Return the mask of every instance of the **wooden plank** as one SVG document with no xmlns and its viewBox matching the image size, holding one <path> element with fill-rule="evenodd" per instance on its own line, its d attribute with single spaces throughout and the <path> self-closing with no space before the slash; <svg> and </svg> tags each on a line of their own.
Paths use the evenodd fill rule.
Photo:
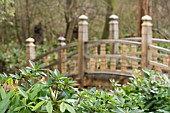
<svg viewBox="0 0 170 113">
<path fill-rule="evenodd" d="M 127 60 L 126 62 L 127 58 L 126 60 L 127 52 L 127 45 L 123 44 L 121 47 L 121 69 L 122 73 L 126 73 L 127 69 Z"/>
<path fill-rule="evenodd" d="M 86 53 L 85 57 L 89 59 L 92 58 L 97 58 L 95 59 L 100 58 L 119 58 L 120 60 L 121 56 L 122 55 L 114 55 L 110 54 L 102 55 L 87 55 Z M 141 60 L 141 58 L 130 56 L 126 56 L 126 59 L 129 59 L 134 60 L 140 62 Z"/>
<path fill-rule="evenodd" d="M 158 57 L 158 53 L 157 49 L 153 49 L 152 52 L 152 60 L 156 62 L 157 62 Z M 154 65 L 153 68 L 154 69 L 159 72 L 161 72 L 161 68 L 159 68 L 159 67 Z M 158 44 L 154 42 L 153 41 L 153 45 L 156 46 Z"/>
<path fill-rule="evenodd" d="M 57 48 L 47 52 L 38 56 L 34 59 L 31 61 L 37 61 L 45 56 L 53 53 L 56 52 L 60 51 L 60 50 L 69 48 L 74 47 L 78 45 L 77 43 L 72 43 L 65 46 L 61 47 L 59 47 Z"/>
<path fill-rule="evenodd" d="M 96 76 L 101 74 L 104 75 L 111 75 L 116 76 L 114 75 L 121 76 L 132 77 L 132 75 L 131 74 L 123 73 L 119 71 L 112 72 L 106 71 L 85 71 L 85 74 L 88 75 L 94 75 L 92 76 L 96 75 Z M 102 78 L 108 77 L 106 76 Z"/>
<path fill-rule="evenodd" d="M 103 44 L 110 43 L 112 44 L 117 43 L 128 44 L 132 44 L 141 46 L 141 42 L 137 42 L 124 40 L 114 40 L 108 39 L 110 40 L 98 40 L 88 41 L 84 43 L 87 44 L 99 44 L 99 45 L 103 43 Z"/>
<path fill-rule="evenodd" d="M 160 63 L 153 61 L 148 62 L 151 64 L 149 65 L 154 65 L 160 67 L 160 68 L 165 70 L 170 71 L 170 68 L 168 66 L 161 63 Z"/>
<path fill-rule="evenodd" d="M 100 67 L 101 72 L 102 71 L 106 70 L 107 66 L 106 58 L 104 57 L 101 58 Z M 106 44 L 101 44 L 100 51 L 100 55 L 102 56 L 106 55 Z"/>
<path fill-rule="evenodd" d="M 170 52 L 170 50 L 165 48 L 152 45 L 150 45 L 149 48 L 154 49 L 156 49 L 160 51 L 165 52 L 169 54 Z"/>
<path fill-rule="evenodd" d="M 152 41 L 157 43 L 158 42 L 165 43 L 169 43 L 170 45 L 170 40 L 163 39 L 157 38 L 152 38 Z M 136 41 L 141 41 L 142 38 L 140 37 L 130 37 L 126 38 L 121 38 L 121 40 L 125 40 Z"/>
<path fill-rule="evenodd" d="M 121 40 L 125 40 L 134 41 L 141 41 L 142 38 L 140 37 L 130 37 L 126 38 L 121 38 Z"/>
<path fill-rule="evenodd" d="M 98 68 L 96 68 L 97 66 L 97 60 L 94 58 L 90 58 L 89 69 L 89 70 L 94 71 Z M 98 49 L 96 45 L 94 48 L 93 46 L 93 54 L 96 55 L 98 54 Z"/>
<path fill-rule="evenodd" d="M 131 58 L 132 68 L 132 74 L 135 75 L 136 75 L 136 74 L 135 70 L 138 69 L 139 65 L 138 66 L 138 61 L 136 61 L 132 59 Z M 137 48 L 136 45 L 132 45 L 132 49 L 131 47 L 132 51 L 131 55 L 134 57 L 136 56 L 136 52 Z"/>
<path fill-rule="evenodd" d="M 157 42 L 166 43 L 170 44 L 170 40 L 162 39 L 156 38 L 152 38 L 153 42 Z"/>
</svg>

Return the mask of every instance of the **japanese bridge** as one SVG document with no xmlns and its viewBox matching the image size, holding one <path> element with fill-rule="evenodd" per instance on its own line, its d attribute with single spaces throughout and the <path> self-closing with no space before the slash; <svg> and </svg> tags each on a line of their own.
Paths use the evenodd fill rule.
<svg viewBox="0 0 170 113">
<path fill-rule="evenodd" d="M 68 76 L 72 77 L 79 82 L 81 86 L 109 85 L 109 79 L 113 78 L 119 80 L 123 82 L 133 75 L 136 75 L 135 70 L 137 69 L 141 70 L 147 68 L 156 70 L 160 72 L 165 73 L 170 76 L 170 49 L 165 48 L 158 46 L 161 43 L 165 43 L 170 44 L 170 40 L 161 39 L 157 38 L 153 38 L 152 32 L 152 28 L 151 17 L 147 15 L 141 18 L 143 19 L 142 28 L 142 37 L 119 38 L 118 20 L 118 16 L 114 15 L 110 15 L 109 30 L 109 39 L 105 40 L 88 40 L 88 17 L 84 15 L 79 16 L 78 31 L 78 42 L 74 43 L 66 44 L 64 37 L 59 37 L 60 42 L 57 48 L 54 49 L 36 57 L 35 52 L 34 38 L 29 38 L 26 40 L 27 44 L 26 56 L 27 62 L 28 67 L 29 65 L 28 61 L 31 60 L 38 63 L 44 63 L 44 67 L 48 68 L 57 69 L 61 71 L 61 73 L 68 72 Z M 141 75 L 142 77 L 143 73 L 142 71 Z"/>
</svg>

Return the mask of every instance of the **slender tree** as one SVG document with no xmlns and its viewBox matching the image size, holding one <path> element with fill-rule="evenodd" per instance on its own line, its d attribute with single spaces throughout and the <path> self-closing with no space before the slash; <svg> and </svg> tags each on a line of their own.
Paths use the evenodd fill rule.
<svg viewBox="0 0 170 113">
<path fill-rule="evenodd" d="M 105 23 L 102 35 L 102 39 L 105 39 L 109 37 L 109 31 L 108 33 L 109 29 L 109 17 L 113 12 L 113 4 L 114 0 L 105 0 L 106 4 L 107 4 L 106 11 L 105 19 Z"/>
<path fill-rule="evenodd" d="M 141 34 L 141 26 L 142 22 L 141 19 L 144 15 L 148 15 L 152 16 L 152 0 L 139 0 L 138 7 L 139 8 L 138 11 L 139 11 L 138 16 L 138 35 L 140 38 Z"/>
</svg>

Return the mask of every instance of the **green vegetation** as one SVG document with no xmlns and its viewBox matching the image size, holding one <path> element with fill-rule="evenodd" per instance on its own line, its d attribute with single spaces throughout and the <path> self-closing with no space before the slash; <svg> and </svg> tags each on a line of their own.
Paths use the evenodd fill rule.
<svg viewBox="0 0 170 113">
<path fill-rule="evenodd" d="M 42 65 L 38 66 L 31 62 L 32 68 L 28 67 L 22 69 L 20 73 L 16 74 L 1 74 L 0 77 L 0 109 L 1 113 L 35 113 L 44 113 L 42 112 L 51 113 L 55 112 L 62 113 L 141 113 L 145 112 L 164 113 L 170 113 L 170 80 L 164 75 L 160 75 L 156 71 L 146 70 L 144 72 L 146 77 L 135 77 L 131 78 L 130 83 L 122 85 L 122 86 L 113 80 L 111 80 L 112 88 L 109 93 L 102 90 L 96 90 L 96 88 L 92 88 L 91 90 L 86 90 L 84 89 L 81 91 L 74 87 L 77 83 L 70 78 L 65 77 L 66 73 L 60 74 L 58 70 L 53 71 L 46 69 L 41 69 Z M 7 84 L 13 86 L 9 91 L 5 91 L 4 89 Z"/>
</svg>

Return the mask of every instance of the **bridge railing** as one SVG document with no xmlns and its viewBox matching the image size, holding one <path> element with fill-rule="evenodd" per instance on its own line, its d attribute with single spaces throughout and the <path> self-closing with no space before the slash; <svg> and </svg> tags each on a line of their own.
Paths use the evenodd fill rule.
<svg viewBox="0 0 170 113">
<path fill-rule="evenodd" d="M 170 77 L 170 50 L 159 46 L 159 43 L 170 43 L 170 40 L 159 39 L 157 38 L 153 38 L 152 33 L 152 25 L 151 20 L 153 19 L 149 16 L 142 17 L 143 22 L 142 25 L 142 37 L 137 37 L 125 38 L 119 39 L 118 18 L 115 14 L 110 16 L 109 29 L 109 39 L 105 40 L 100 40 L 88 41 L 88 17 L 84 15 L 79 17 L 78 30 L 78 43 L 70 44 L 66 45 L 63 38 L 61 38 L 59 47 L 46 53 L 39 56 L 35 57 L 35 49 L 34 40 L 30 38 L 27 41 L 27 64 L 29 59 L 30 60 L 36 61 L 40 60 L 45 59 L 44 61 L 45 67 L 49 67 L 53 66 L 57 64 L 57 68 L 62 72 L 69 72 L 69 74 L 77 74 L 81 85 L 84 86 L 85 76 L 89 74 L 93 75 L 98 74 L 114 74 L 128 76 L 135 73 L 135 69 L 141 69 L 141 70 L 146 68 L 153 69 L 167 73 L 169 73 Z M 56 62 L 49 63 L 49 57 L 52 53 L 56 55 Z"/>
</svg>

